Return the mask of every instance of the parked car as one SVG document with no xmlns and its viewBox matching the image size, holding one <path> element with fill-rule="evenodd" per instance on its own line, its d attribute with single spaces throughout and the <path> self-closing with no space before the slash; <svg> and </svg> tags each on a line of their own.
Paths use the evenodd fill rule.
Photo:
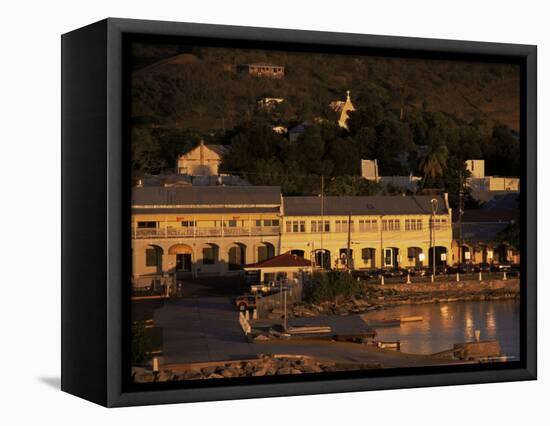
<svg viewBox="0 0 550 426">
<path fill-rule="evenodd" d="M 409 273 L 411 277 L 422 277 L 427 275 L 427 271 L 426 268 L 420 267 L 416 267 L 412 268 L 409 268 L 407 272 Z"/>
<path fill-rule="evenodd" d="M 367 280 L 378 279 L 381 272 L 377 269 L 372 268 L 370 269 L 353 270 L 351 273 L 352 273 L 353 278 L 357 279 L 358 278 L 363 280 Z"/>
<path fill-rule="evenodd" d="M 383 274 L 385 278 L 402 277 L 406 275 L 407 271 L 401 268 L 388 268 L 390 269 L 386 269 L 382 270 L 382 274 Z"/>
<path fill-rule="evenodd" d="M 244 294 L 234 299 L 234 303 L 238 310 L 242 312 L 256 308 L 257 299 L 261 298 L 261 295 L 257 294 Z"/>
<path fill-rule="evenodd" d="M 501 264 L 497 264 L 493 265 L 494 271 L 499 272 L 509 271 L 510 270 L 512 265 L 507 263 L 503 263 Z"/>
<path fill-rule="evenodd" d="M 278 288 L 272 280 L 271 282 L 265 283 L 254 284 L 250 286 L 250 292 L 254 294 L 257 293 L 267 294 L 277 289 Z"/>
<path fill-rule="evenodd" d="M 452 268 L 446 265 L 436 265 L 435 272 L 436 275 L 443 275 L 447 274 L 452 273 Z M 433 274 L 433 270 L 434 271 L 432 266 L 426 266 L 422 268 L 425 272 L 425 276 L 429 276 Z"/>
<path fill-rule="evenodd" d="M 479 271 L 476 267 L 476 266 L 470 263 L 462 263 L 455 268 L 455 272 L 460 272 L 458 273 L 465 274 L 479 272 Z"/>
<path fill-rule="evenodd" d="M 483 272 L 492 272 L 493 268 L 492 269 L 492 264 L 485 262 L 481 262 L 483 263 L 479 263 L 476 267 L 478 273 L 479 271 Z"/>
</svg>

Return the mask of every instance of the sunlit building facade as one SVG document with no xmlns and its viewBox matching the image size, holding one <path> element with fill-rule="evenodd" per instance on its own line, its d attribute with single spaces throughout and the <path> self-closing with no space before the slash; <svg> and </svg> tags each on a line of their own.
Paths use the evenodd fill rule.
<svg viewBox="0 0 550 426">
<path fill-rule="evenodd" d="M 312 262 L 315 268 L 355 269 L 413 267 L 447 263 L 452 241 L 451 213 L 446 196 L 308 197 L 281 197 L 280 187 L 233 186 L 191 187 L 134 187 L 132 197 L 132 259 L 134 283 L 149 282 L 152 277 L 169 277 L 224 276 L 242 273 L 244 266 L 287 252 L 298 255 Z"/>
</svg>

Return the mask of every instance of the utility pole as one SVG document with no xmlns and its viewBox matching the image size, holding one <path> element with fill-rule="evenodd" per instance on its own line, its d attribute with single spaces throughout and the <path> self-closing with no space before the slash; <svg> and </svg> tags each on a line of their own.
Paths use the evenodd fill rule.
<svg viewBox="0 0 550 426">
<path fill-rule="evenodd" d="M 286 333 L 287 327 L 287 298 L 286 289 L 283 290 L 284 308 L 284 330 Z"/>
<path fill-rule="evenodd" d="M 381 263 L 380 268 L 382 269 L 384 266 L 384 256 L 383 237 L 383 215 L 380 215 L 380 251 L 381 255 L 380 260 L 381 258 Z"/>
<path fill-rule="evenodd" d="M 350 255 L 351 253 L 350 247 L 351 243 L 351 213 L 350 211 L 348 218 L 348 231 L 347 240 L 346 259 L 347 263 L 346 265 L 349 273 L 350 271 L 351 273 L 351 263 L 350 265 L 351 259 Z"/>
<path fill-rule="evenodd" d="M 464 209 L 464 202 L 463 195 L 464 197 L 463 184 L 463 174 L 461 169 L 459 172 L 459 195 L 458 218 L 458 229 L 459 251 L 459 269 L 463 262 L 463 250 L 462 229 L 462 220 Z"/>
<path fill-rule="evenodd" d="M 436 259 L 435 228 L 435 217 L 437 209 L 438 202 L 437 199 L 433 198 L 431 199 L 432 211 L 432 224 L 431 228 L 432 232 L 432 253 L 433 251 L 432 257 L 433 267 L 432 282 L 436 281 L 435 280 L 436 272 Z"/>
<path fill-rule="evenodd" d="M 320 255 L 321 261 L 321 269 L 324 269 L 324 265 L 325 255 L 323 243 L 324 231 L 325 224 L 324 217 L 324 175 L 321 175 L 321 236 L 320 241 L 321 239 L 320 249 L 321 257 Z"/>
</svg>

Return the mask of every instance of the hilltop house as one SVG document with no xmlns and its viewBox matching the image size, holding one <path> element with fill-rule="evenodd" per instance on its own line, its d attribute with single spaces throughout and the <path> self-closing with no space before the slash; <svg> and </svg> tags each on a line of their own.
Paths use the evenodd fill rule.
<svg viewBox="0 0 550 426">
<path fill-rule="evenodd" d="M 266 63 L 253 63 L 249 64 L 242 64 L 237 66 L 237 71 L 240 73 L 244 73 L 252 76 L 259 77 L 264 77 L 271 78 L 280 79 L 284 78 L 285 72 L 285 67 L 283 66 Z"/>
<path fill-rule="evenodd" d="M 199 176 L 214 176 L 219 175 L 219 166 L 223 158 L 228 152 L 228 147 L 221 145 L 205 145 L 203 141 L 201 141 L 199 146 L 186 153 L 179 156 L 177 160 L 177 173 L 182 175 Z"/>
</svg>

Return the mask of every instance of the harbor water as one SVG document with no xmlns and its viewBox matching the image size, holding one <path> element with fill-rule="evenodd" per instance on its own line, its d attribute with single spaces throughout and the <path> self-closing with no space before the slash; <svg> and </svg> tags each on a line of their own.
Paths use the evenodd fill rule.
<svg viewBox="0 0 550 426">
<path fill-rule="evenodd" d="M 480 330 L 480 340 L 498 340 L 502 354 L 510 357 L 515 360 L 519 360 L 520 350 L 520 305 L 519 300 L 504 300 L 500 301 L 479 301 L 416 305 L 406 305 L 369 313 L 365 318 L 370 321 L 399 318 L 413 316 L 421 316 L 423 321 L 403 323 L 397 327 L 376 327 L 378 341 L 401 341 L 401 352 L 419 354 L 432 354 L 452 348 L 455 343 L 459 343 L 475 341 L 475 331 Z"/>
</svg>

